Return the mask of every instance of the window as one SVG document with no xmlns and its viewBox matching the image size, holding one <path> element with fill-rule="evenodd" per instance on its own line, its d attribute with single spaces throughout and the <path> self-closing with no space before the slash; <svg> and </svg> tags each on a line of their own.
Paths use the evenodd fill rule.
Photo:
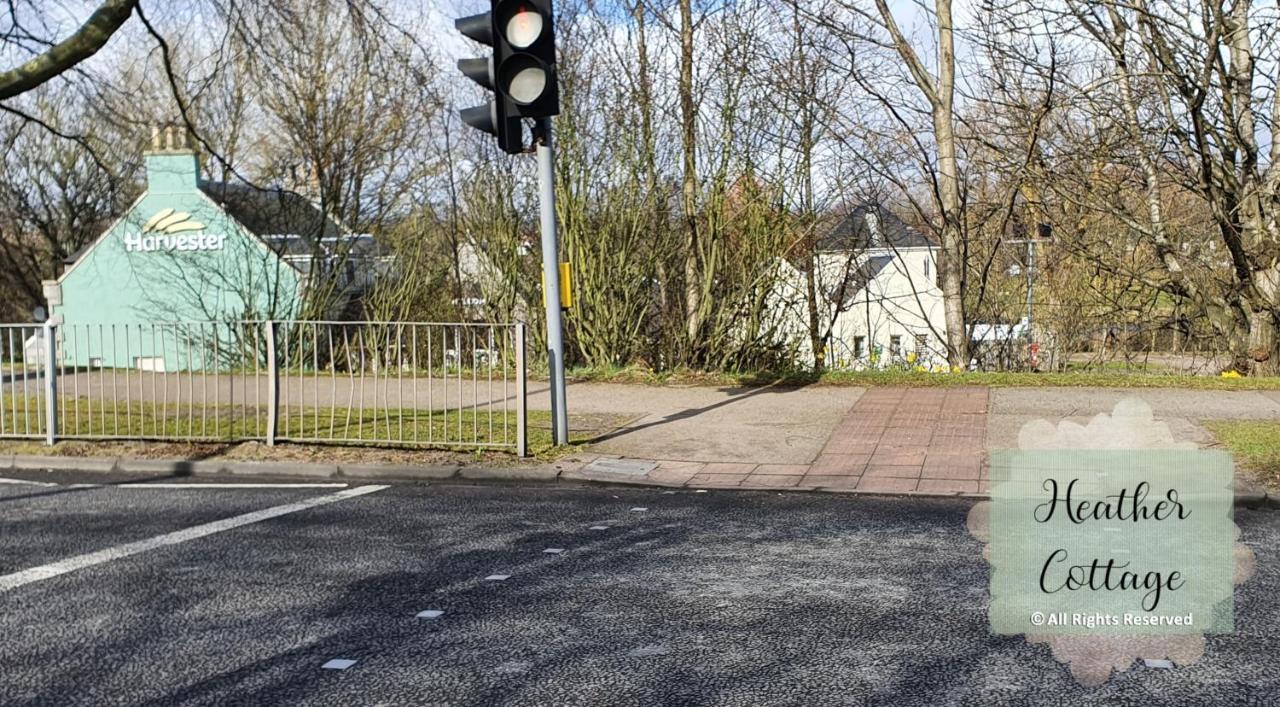
<svg viewBox="0 0 1280 707">
<path fill-rule="evenodd" d="M 923 261 L 923 265 L 924 277 L 926 278 L 930 277 L 930 269 L 931 267 L 930 262 L 930 258 L 927 254 Z"/>
<path fill-rule="evenodd" d="M 134 358 L 134 369 L 138 371 L 149 372 L 165 372 L 166 370 L 164 357 L 154 356 L 146 357 L 142 356 L 138 356 Z"/>
<path fill-rule="evenodd" d="M 922 353 L 926 351 L 928 346 L 928 335 L 922 334 L 917 334 L 915 338 L 916 340 L 916 350 L 918 353 Z"/>
<path fill-rule="evenodd" d="M 853 343 L 853 355 L 855 359 L 862 359 L 866 353 L 865 346 L 865 342 L 866 340 L 864 336 L 855 336 Z"/>
<path fill-rule="evenodd" d="M 890 338 L 890 356 L 893 358 L 899 358 L 902 354 L 901 339 L 901 335 L 892 335 Z"/>
</svg>

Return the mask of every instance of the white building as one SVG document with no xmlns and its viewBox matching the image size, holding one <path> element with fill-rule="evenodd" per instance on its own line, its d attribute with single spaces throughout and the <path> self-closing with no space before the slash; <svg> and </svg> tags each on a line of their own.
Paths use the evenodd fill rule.
<svg viewBox="0 0 1280 707">
<path fill-rule="evenodd" d="M 819 332 L 830 332 L 825 359 L 829 369 L 854 369 L 895 367 L 941 369 L 946 367 L 943 302 L 936 271 L 936 244 L 881 206 L 862 204 L 849 211 L 830 232 L 818 239 L 814 285 L 819 294 L 818 311 Z M 809 334 L 807 275 L 803 265 L 783 260 L 781 281 L 773 310 L 783 317 L 783 326 L 794 341 L 800 342 L 801 360 L 813 362 Z"/>
</svg>

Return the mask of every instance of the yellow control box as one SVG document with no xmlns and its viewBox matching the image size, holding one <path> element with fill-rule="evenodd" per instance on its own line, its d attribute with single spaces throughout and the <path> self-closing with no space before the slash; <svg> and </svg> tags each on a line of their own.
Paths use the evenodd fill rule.
<svg viewBox="0 0 1280 707">
<path fill-rule="evenodd" d="M 560 300 L 562 309 L 568 309 L 572 307 L 573 303 L 571 279 L 571 268 L 570 263 L 566 262 L 559 263 L 560 275 Z M 545 273 L 542 278 L 543 305 L 546 306 L 545 296 L 546 288 Z"/>
</svg>

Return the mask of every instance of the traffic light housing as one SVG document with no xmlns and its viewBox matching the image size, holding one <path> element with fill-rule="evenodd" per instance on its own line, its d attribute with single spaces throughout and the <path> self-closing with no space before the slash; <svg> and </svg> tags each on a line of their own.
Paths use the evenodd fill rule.
<svg viewBox="0 0 1280 707">
<path fill-rule="evenodd" d="M 461 72 L 476 83 L 494 92 L 493 100 L 489 104 L 462 109 L 460 115 L 464 123 L 496 136 L 501 149 L 512 154 L 524 151 L 522 118 L 544 119 L 559 113 L 559 99 L 555 60 L 554 19 L 551 0 L 491 0 L 490 11 L 455 20 L 455 26 L 464 36 L 494 48 L 490 58 L 460 59 L 458 65 Z"/>
<path fill-rule="evenodd" d="M 559 113 L 559 103 L 554 30 L 554 19 L 551 0 L 493 0 L 494 35 L 497 40 L 495 56 L 495 78 L 498 89 L 511 103 L 515 112 L 522 117 L 538 119 L 551 117 Z"/>
</svg>

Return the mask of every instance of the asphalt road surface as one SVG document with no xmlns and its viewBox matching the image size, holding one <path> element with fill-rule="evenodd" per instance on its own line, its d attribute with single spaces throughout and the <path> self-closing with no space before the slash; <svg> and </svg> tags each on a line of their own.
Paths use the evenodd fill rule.
<svg viewBox="0 0 1280 707">
<path fill-rule="evenodd" d="M 1131 705 L 1280 704 L 1280 561 L 1280 511 L 1241 511 L 1236 519 L 1259 560 L 1258 574 L 1237 592 L 1235 635 L 1209 637 L 1205 656 L 1193 665 L 1165 671 L 1137 665 L 1093 690 L 1079 686 L 1043 645 L 988 634 L 987 566 L 963 522 L 970 502 L 686 491 L 438 486 L 235 488 L 185 486 L 144 488 L 120 478 L 41 475 L 39 485 L 0 482 L 0 702 L 6 705 L 371 704 L 620 704 Z M 321 667 L 334 658 L 357 661 L 345 671 Z M 414 617 L 424 609 L 445 612 L 435 620 Z"/>
</svg>

